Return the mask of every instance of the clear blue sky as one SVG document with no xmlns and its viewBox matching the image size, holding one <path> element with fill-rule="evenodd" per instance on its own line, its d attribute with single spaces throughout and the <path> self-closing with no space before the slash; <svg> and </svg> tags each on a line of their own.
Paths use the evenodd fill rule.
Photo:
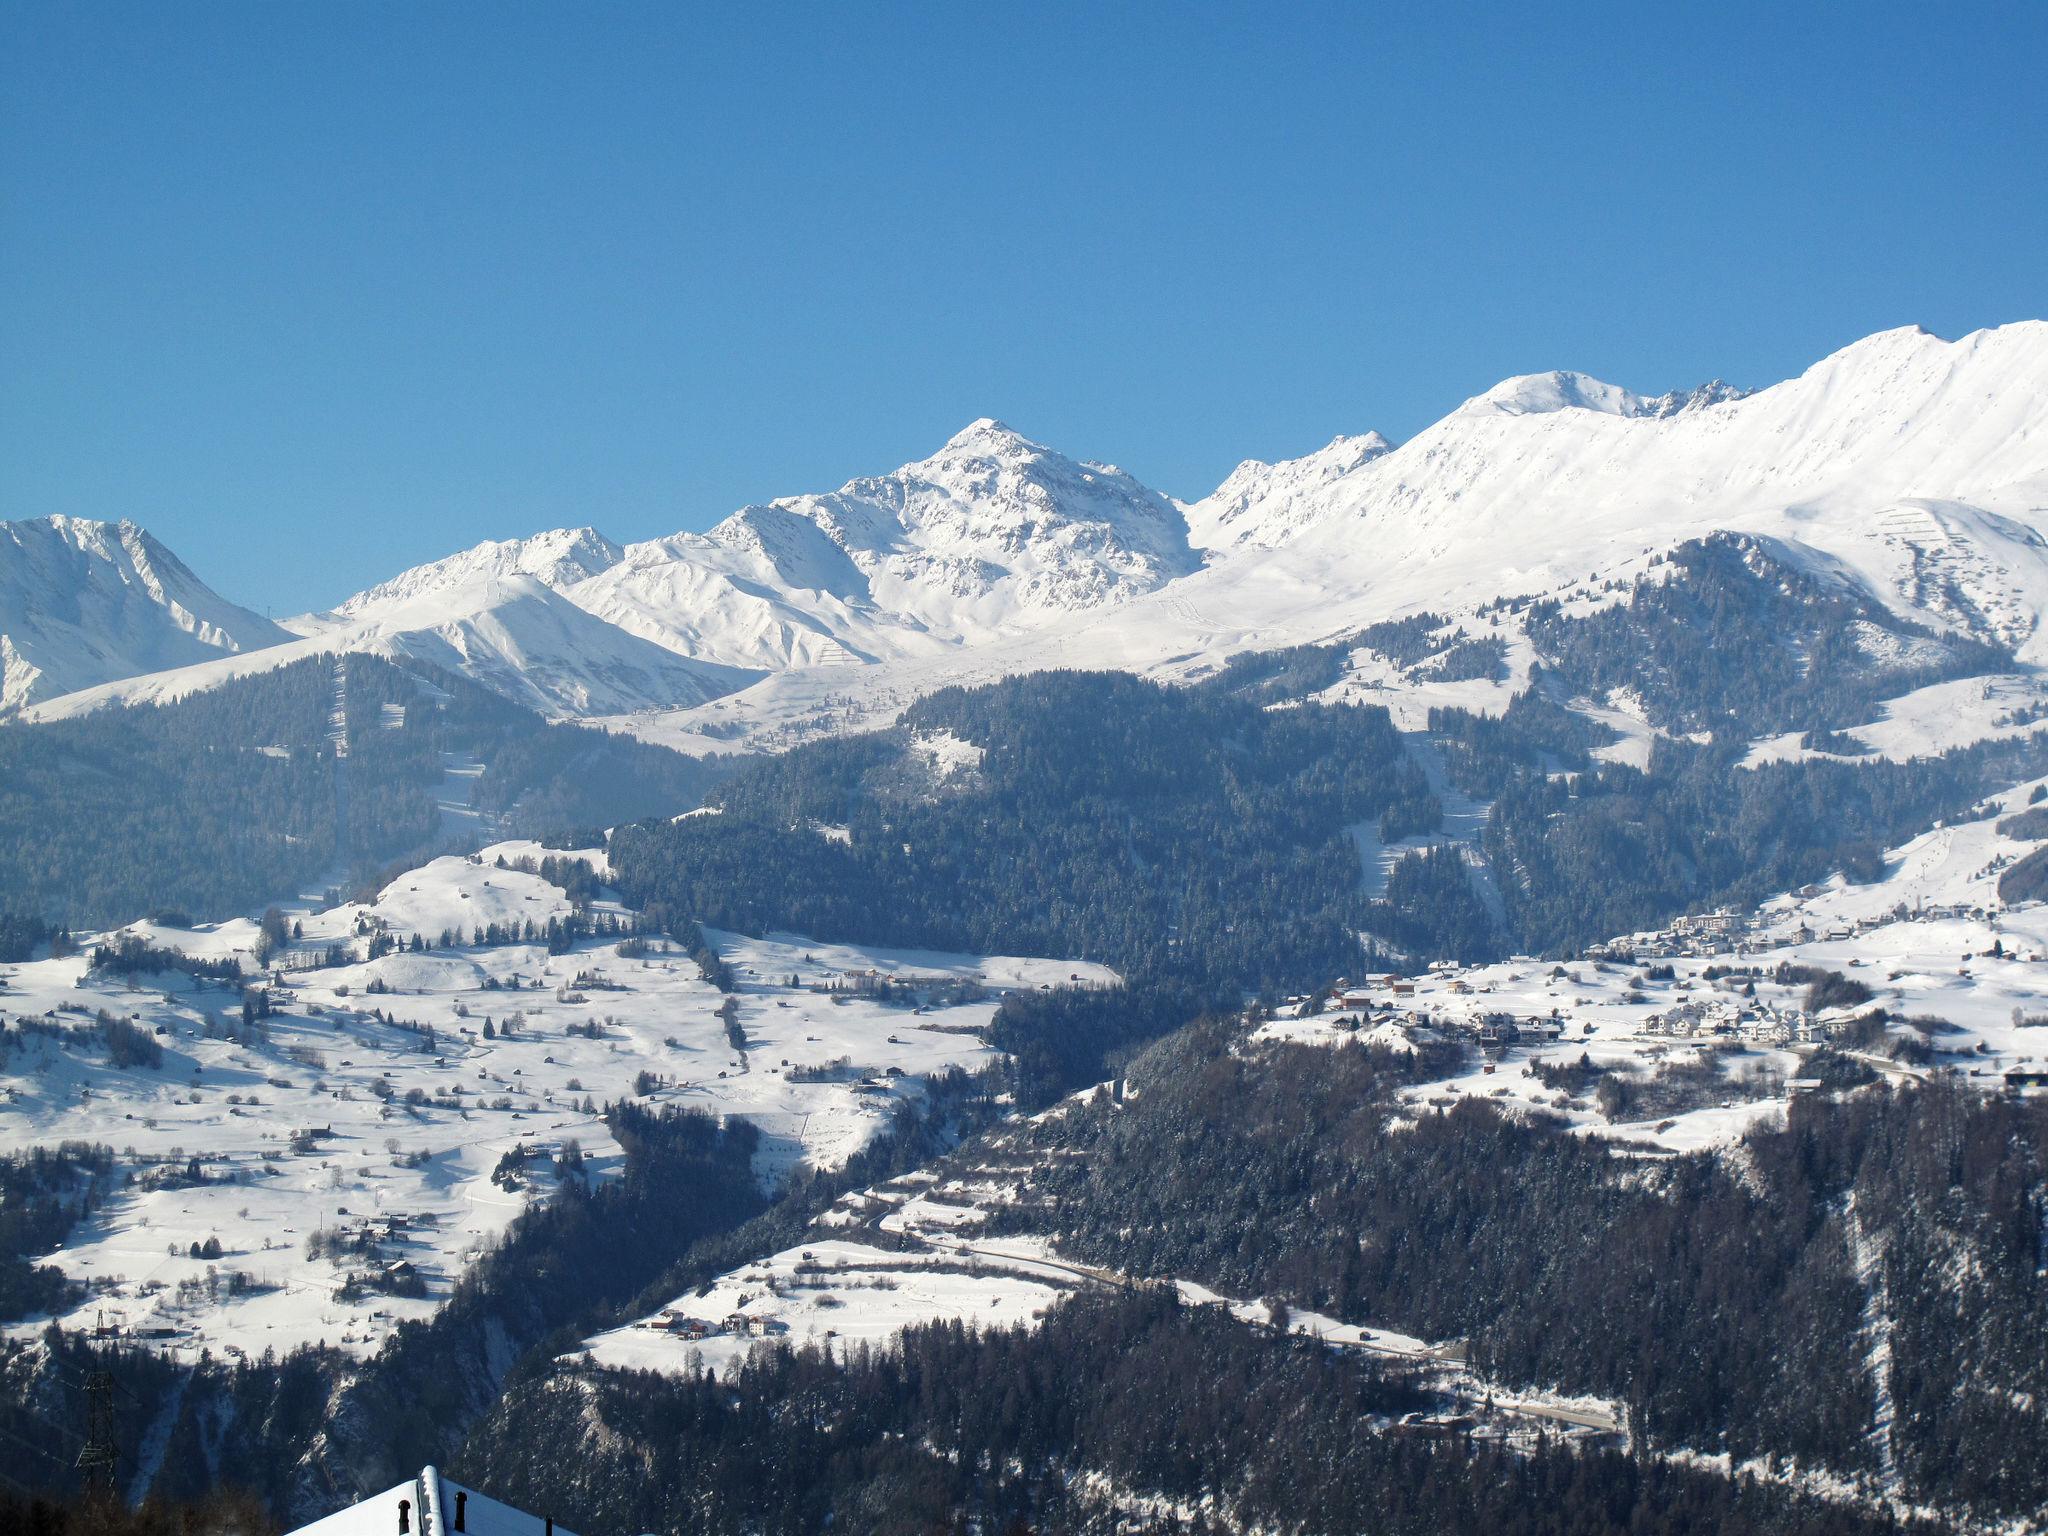
<svg viewBox="0 0 2048 1536">
<path fill-rule="evenodd" d="M 1369 426 L 1401 438 L 1506 374 L 1569 366 L 1652 392 L 1717 376 L 1764 384 L 1871 330 L 1916 321 L 1944 334 L 2048 312 L 2048 5 L 1589 6 L 767 5 L 432 3 L 10 3 L 0 24 L 0 517 L 62 512 L 146 522 L 231 598 L 286 614 L 478 540 L 591 521 L 621 540 L 704 526 L 743 503 L 894 467 L 983 413 L 1183 496 L 1203 494 L 1242 456 L 1288 456 Z"/>
</svg>

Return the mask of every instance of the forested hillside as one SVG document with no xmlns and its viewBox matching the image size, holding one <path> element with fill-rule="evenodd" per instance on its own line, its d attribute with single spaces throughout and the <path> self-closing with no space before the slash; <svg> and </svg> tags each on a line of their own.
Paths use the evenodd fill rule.
<svg viewBox="0 0 2048 1536">
<path fill-rule="evenodd" d="M 1408 1536 L 1479 1530 L 1507 1536 L 1596 1536 L 1623 1530 L 1857 1536 L 1899 1529 L 1889 1518 L 1622 1455 L 1411 1438 L 1368 1427 L 1419 1402 L 1405 1379 L 1357 1356 L 1266 1336 L 1153 1289 L 1062 1302 L 1033 1331 L 978 1333 L 943 1326 L 914 1330 L 889 1352 L 858 1351 L 847 1366 L 769 1348 L 724 1381 L 573 1371 L 513 1391 L 453 1469 L 580 1529 L 790 1533 L 840 1529 L 893 1535 L 938 1530 L 1239 1532 L 1247 1529 Z M 1120 1498 L 1168 1506 L 1153 1518 L 1119 1509 Z"/>
<path fill-rule="evenodd" d="M 1130 974 L 1254 991 L 1307 988 L 1374 963 L 1360 935 L 1391 956 L 1477 960 L 1508 952 L 1563 953 L 1706 906 L 1744 904 L 1840 870 L 1859 880 L 1882 873 L 1881 851 L 2048 765 L 2048 735 L 1989 742 L 1914 761 L 1813 758 L 1744 768 L 1746 737 L 1658 741 L 1646 771 L 1596 757 L 1609 732 L 1559 703 L 1547 672 L 1497 716 L 1437 707 L 1427 724 L 1451 782 L 1490 806 L 1479 842 L 1496 874 L 1498 906 L 1483 899 L 1469 859 L 1450 847 L 1401 857 L 1378 897 L 1366 896 L 1353 827 L 1391 838 L 1436 831 L 1442 811 L 1415 759 L 1378 707 L 1274 702 L 1281 684 L 1322 687 L 1331 657 L 1316 651 L 1241 658 L 1202 686 L 1171 688 L 1116 674 L 1045 674 L 922 699 L 889 731 L 816 744 L 752 766 L 716 791 L 721 814 L 619 829 L 612 863 L 630 899 L 741 931 L 792 930 L 825 939 L 1103 959 Z M 1718 676 L 1739 673 L 1739 627 L 1700 649 L 1729 659 Z M 1589 656 L 1638 643 L 1633 628 L 1587 643 Z M 1832 710 L 1864 684 L 1811 693 Z M 1717 697 L 1695 676 L 1673 698 Z M 1640 600 L 1660 614 L 1671 596 L 1659 587 Z"/>
<path fill-rule="evenodd" d="M 1173 1035 L 1133 1062 L 1123 1103 L 1102 1094 L 1003 1146 L 1002 1163 L 1035 1169 L 1001 1221 L 1057 1237 L 1065 1252 L 1136 1275 L 1194 1278 L 1232 1295 L 1261 1295 L 1430 1338 L 1470 1337 L 1475 1366 L 1507 1384 L 1595 1393 L 1626 1403 L 1634 1432 L 1652 1441 L 1876 1476 L 1878 1394 L 1889 1392 L 1898 1473 L 1916 1499 L 2019 1515 L 2048 1503 L 2048 1361 L 2037 1345 L 2048 1325 L 2048 1102 L 1989 1099 L 1955 1084 L 1794 1101 L 1783 1127 L 1754 1130 L 1731 1155 L 1703 1154 L 1647 1163 L 1553 1125 L 1514 1118 L 1477 1099 L 1418 1119 L 1396 1100 L 1401 1087 L 1446 1070 L 1427 1053 L 1271 1046 L 1248 1049 L 1236 1031 L 1217 1023 Z M 1870 1309 L 1894 1320 L 1887 1362 L 1871 1361 Z"/>
<path fill-rule="evenodd" d="M 916 703 L 890 731 L 806 747 L 738 774 L 715 794 L 723 814 L 620 829 L 610 847 L 617 883 L 630 899 L 747 932 L 784 928 L 819 938 L 1103 960 L 1127 972 L 1286 988 L 1357 969 L 1364 957 L 1355 934 L 1372 919 L 1348 826 L 1375 822 L 1391 805 L 1429 793 L 1382 709 L 1345 706 L 1268 709 L 1226 687 L 1174 689 L 1119 674 L 1045 673 L 971 690 L 948 689 Z"/>
<path fill-rule="evenodd" d="M 1548 665 L 1575 692 L 1597 696 L 1621 688 L 1641 699 L 1651 723 L 1674 734 L 1701 732 L 1743 740 L 1788 731 L 1826 732 L 1871 721 L 1880 702 L 1936 681 L 2007 669 L 2013 658 L 1997 646 L 1963 636 L 1935 633 L 1895 614 L 1843 579 L 1824 580 L 1790 560 L 1772 540 L 1724 532 L 1679 546 L 1628 589 L 1626 599 L 1589 614 L 1567 614 L 1555 600 L 1529 605 L 1527 632 Z"/>
<path fill-rule="evenodd" d="M 1432 709 L 1429 722 L 1454 783 L 1491 803 L 1481 842 L 1500 877 L 1507 945 L 1520 952 L 1554 954 L 1662 924 L 1679 912 L 1722 906 L 1748 907 L 1774 894 L 1840 871 L 1858 882 L 1881 877 L 1884 853 L 1943 819 L 1961 817 L 1986 795 L 2048 769 L 2048 733 L 1992 741 L 1908 761 L 1811 758 L 1746 766 L 1743 740 L 1659 740 L 1645 770 L 1592 757 L 1598 729 L 1532 689 L 1497 717 L 1450 709 Z M 1422 953 L 1478 950 L 1496 937 L 1490 915 L 1478 910 L 1449 871 L 1450 885 L 1418 883 L 1416 896 L 1391 891 L 1399 933 Z"/>
<path fill-rule="evenodd" d="M 474 802 L 506 832 L 544 833 L 689 808 L 718 770 L 696 759 L 585 727 L 555 726 L 479 687 L 432 669 L 352 656 L 313 658 L 165 704 L 115 708 L 47 724 L 0 724 L 0 905 L 18 916 L 89 928 L 126 921 L 166 908 L 205 920 L 256 907 L 324 877 L 343 879 L 417 850 L 475 835 L 444 824 L 439 807 L 446 767 L 462 759 L 481 764 Z M 345 700 L 348 755 L 340 759 L 336 699 Z"/>
</svg>

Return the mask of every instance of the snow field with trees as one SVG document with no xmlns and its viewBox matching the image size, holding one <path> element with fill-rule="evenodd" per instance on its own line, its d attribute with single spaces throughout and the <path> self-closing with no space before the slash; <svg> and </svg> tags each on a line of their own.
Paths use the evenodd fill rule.
<svg viewBox="0 0 2048 1536">
<path fill-rule="evenodd" d="M 77 1288 L 57 1319 L 69 1330 L 105 1325 L 173 1347 L 259 1354 L 322 1341 L 366 1355 L 403 1319 L 431 1315 L 465 1267 L 522 1212 L 565 1180 L 613 1177 L 621 1159 L 600 1108 L 618 1099 L 747 1118 L 761 1133 L 755 1171 L 771 1189 L 799 1165 L 832 1168 L 863 1146 L 935 1070 L 983 1067 L 994 1055 L 981 1039 L 1004 989 L 1066 982 L 1078 969 L 1064 962 L 881 951 L 708 932 L 725 992 L 675 939 L 636 931 L 637 915 L 599 893 L 579 918 L 566 890 L 520 865 L 561 857 L 578 882 L 594 871 L 531 844 L 503 844 L 397 875 L 372 902 L 188 929 L 148 922 L 80 942 L 76 954 L 1 965 L 0 1150 L 79 1143 L 112 1147 L 117 1174 L 53 1255 L 41 1256 Z M 262 983 L 225 982 L 163 967 L 233 961 Z M 18 1335 L 46 1325 L 38 1315 L 11 1323 Z"/>
</svg>

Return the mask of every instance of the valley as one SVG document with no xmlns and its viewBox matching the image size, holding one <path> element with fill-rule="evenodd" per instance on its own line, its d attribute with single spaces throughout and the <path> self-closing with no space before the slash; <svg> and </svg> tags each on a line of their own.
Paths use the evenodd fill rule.
<svg viewBox="0 0 2048 1536">
<path fill-rule="evenodd" d="M 974 1520 L 1311 1530 L 1367 1494 L 1472 1517 L 1496 1488 L 1568 1487 L 1646 1520 L 1717 1510 L 1737 1529 L 2022 1531 L 2048 1494 L 2040 1359 L 2048 1124 L 2048 544 L 2040 530 L 2048 328 L 2031 321 L 1950 341 L 1884 331 L 1775 386 L 1641 396 L 1571 372 L 1507 379 L 1399 446 L 1368 432 L 1293 461 L 1246 460 L 1211 496 L 1184 502 L 983 418 L 901 470 L 749 506 L 705 530 L 622 544 L 587 526 L 480 544 L 265 631 L 129 524 L 9 523 L 0 626 L 10 657 L 0 769 L 0 1433 L 82 1438 L 87 1373 L 114 1376 L 128 1494 L 190 1499 L 233 1485 L 296 1521 L 376 1493 L 429 1455 L 471 1483 L 601 1529 L 821 1529 L 888 1486 Z"/>
</svg>

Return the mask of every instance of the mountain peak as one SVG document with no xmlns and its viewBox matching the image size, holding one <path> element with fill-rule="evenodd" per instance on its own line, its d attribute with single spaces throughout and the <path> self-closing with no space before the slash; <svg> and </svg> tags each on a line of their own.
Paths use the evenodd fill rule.
<svg viewBox="0 0 2048 1536">
<path fill-rule="evenodd" d="M 1673 391 L 1641 401 L 1638 415 L 1661 419 L 1737 401 L 1748 397 L 1753 391 L 1734 386 L 1718 377 L 1688 391 Z"/>
<path fill-rule="evenodd" d="M 288 638 L 278 626 L 216 595 L 171 551 L 137 523 L 56 515 L 0 523 L 0 714 L 40 700 L 123 677 L 275 645 Z"/>
<path fill-rule="evenodd" d="M 1677 390 L 1648 398 L 1580 372 L 1558 370 L 1509 378 L 1459 408 L 1458 415 L 1540 415 L 1573 409 L 1627 418 L 1661 419 L 1742 399 L 1753 393 L 1718 378 L 1689 390 Z"/>
<path fill-rule="evenodd" d="M 1011 455 L 1020 452 L 1046 452 L 1045 446 L 1027 438 L 1003 421 L 990 417 L 982 417 L 974 420 L 950 437 L 940 450 L 941 454 L 966 451 Z"/>
<path fill-rule="evenodd" d="M 1327 508 L 1326 491 L 1356 469 L 1394 450 L 1391 442 L 1376 430 L 1355 435 L 1337 434 L 1322 448 L 1296 459 L 1272 463 L 1252 458 L 1241 462 L 1214 492 L 1185 508 L 1192 543 L 1201 548 L 1213 551 L 1247 548 L 1273 548 L 1288 541 L 1318 520 Z"/>
<path fill-rule="evenodd" d="M 1617 416 L 1642 415 L 1642 398 L 1627 390 L 1576 371 L 1554 370 L 1511 377 L 1464 404 L 1458 413 L 1465 415 L 1533 415 L 1576 409 Z"/>
<path fill-rule="evenodd" d="M 454 555 L 411 568 L 346 600 L 334 613 L 351 618 L 370 609 L 468 585 L 478 580 L 512 576 L 530 576 L 557 590 L 586 579 L 617 564 L 625 555 L 621 547 L 596 529 L 587 525 L 546 530 L 523 538 L 483 541 Z"/>
</svg>

